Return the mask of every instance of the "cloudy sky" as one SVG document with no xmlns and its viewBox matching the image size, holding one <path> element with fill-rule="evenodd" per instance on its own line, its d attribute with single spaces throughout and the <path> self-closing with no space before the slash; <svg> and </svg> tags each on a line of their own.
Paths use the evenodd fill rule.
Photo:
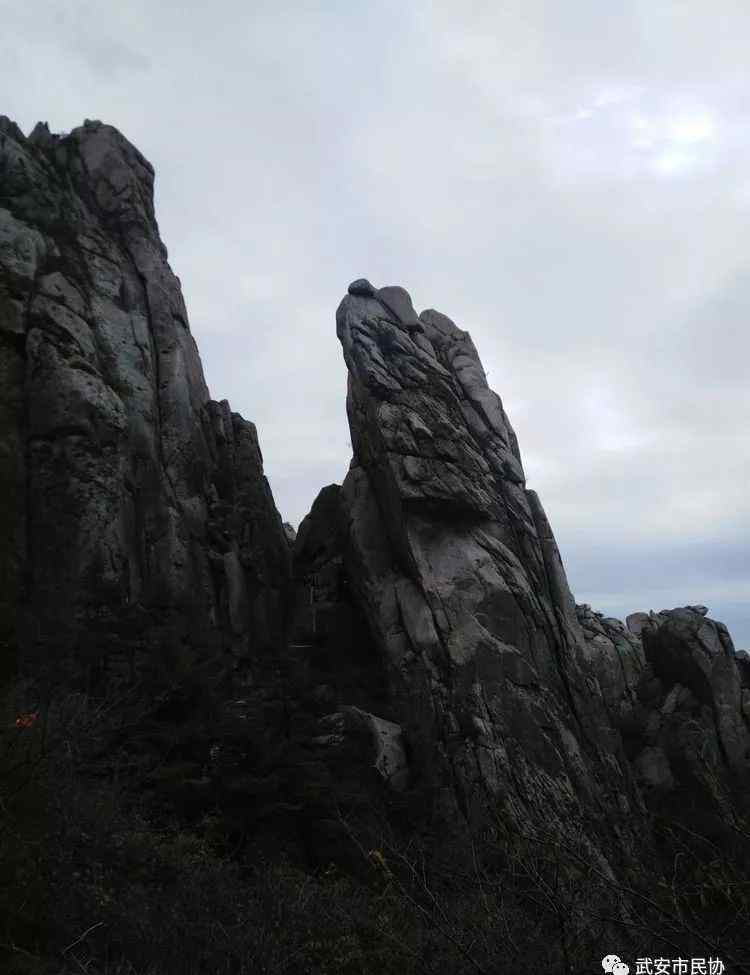
<svg viewBox="0 0 750 975">
<path fill-rule="evenodd" d="M 3 3 L 0 45 L 0 109 L 28 132 L 39 119 L 64 132 L 92 117 L 114 124 L 151 160 L 157 171 L 157 215 L 174 271 L 180 276 L 211 392 L 258 425 L 269 480 L 284 518 L 298 525 L 322 485 L 343 479 L 351 456 L 345 410 L 346 373 L 335 332 L 334 311 L 353 278 L 406 286 L 418 310 L 435 306 L 470 331 L 517 432 L 529 482 L 540 494 L 554 528 L 576 598 L 612 615 L 700 602 L 728 624 L 738 647 L 750 647 L 750 405 L 748 315 L 750 300 L 750 9 L 745 0 L 508 0 L 504 2 L 359 2 L 136 0 L 118 5 L 83 1 Z"/>
</svg>

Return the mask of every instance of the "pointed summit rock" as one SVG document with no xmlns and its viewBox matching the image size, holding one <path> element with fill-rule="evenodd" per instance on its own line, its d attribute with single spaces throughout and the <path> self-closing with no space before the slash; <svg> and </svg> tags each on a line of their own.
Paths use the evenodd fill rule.
<svg viewBox="0 0 750 975">
<path fill-rule="evenodd" d="M 337 311 L 337 328 L 349 374 L 347 406 L 354 457 L 340 496 L 347 530 L 344 564 L 384 662 L 395 719 L 403 728 L 416 777 L 454 817 L 481 818 L 483 809 L 500 809 L 511 831 L 533 826 L 561 839 L 585 832 L 596 860 L 633 855 L 643 840 L 639 825 L 650 796 L 646 780 L 657 772 L 666 793 L 697 788 L 719 810 L 722 800 L 709 781 L 722 781 L 727 790 L 746 779 L 749 738 L 737 665 L 722 642 L 722 627 L 704 619 L 705 607 L 629 617 L 628 628 L 574 603 L 555 538 L 537 494 L 527 489 L 517 439 L 499 396 L 491 390 L 470 335 L 434 309 L 415 317 L 410 296 L 400 287 L 351 289 Z M 700 717 L 703 734 L 715 744 L 715 756 L 699 775 L 687 772 L 679 750 L 690 749 L 688 738 L 659 737 L 653 709 L 664 709 L 669 686 L 654 673 L 695 686 L 715 710 Z M 699 634 L 715 649 L 698 653 Z M 679 700 L 691 708 L 687 689 Z"/>
<path fill-rule="evenodd" d="M 343 812 L 391 808 L 442 844 L 445 836 L 503 835 L 568 845 L 610 881 L 651 861 L 656 849 L 650 816 L 663 812 L 695 829 L 727 827 L 750 797 L 750 662 L 702 605 L 629 615 L 627 626 L 574 601 L 551 526 L 537 494 L 527 488 L 518 441 L 499 396 L 491 388 L 470 335 L 438 310 L 417 313 L 407 290 L 352 282 L 335 318 L 348 372 L 347 408 L 354 456 L 344 484 L 324 487 L 296 535 L 275 510 L 254 425 L 209 395 L 179 284 L 168 263 L 153 208 L 154 169 L 117 129 L 95 120 L 59 136 L 40 123 L 28 138 L 6 117 L 0 117 L 0 648 L 4 669 L 19 654 L 26 674 L 86 685 L 158 686 L 140 678 L 151 667 L 171 681 L 178 665 L 206 691 L 219 716 L 215 742 L 194 741 L 192 758 L 209 763 L 213 779 L 199 782 L 204 802 L 230 808 L 243 836 L 278 818 L 289 835 L 304 836 L 305 855 L 324 864 L 344 847 Z M 203 664 L 219 659 L 220 672 L 209 693 Z"/>
<path fill-rule="evenodd" d="M 564 831 L 584 816 L 587 804 L 605 818 L 622 816 L 610 801 L 614 791 L 628 810 L 638 804 L 617 732 L 611 725 L 602 696 L 587 690 L 585 642 L 555 540 L 537 495 L 527 490 L 517 440 L 499 397 L 490 388 L 470 335 L 434 310 L 415 316 L 409 296 L 401 287 L 345 296 L 337 312 L 337 330 L 349 371 L 348 413 L 355 459 L 341 492 L 349 526 L 348 557 L 356 587 L 382 651 L 419 774 L 469 818 L 487 799 L 502 800 L 511 819 L 530 818 Z"/>
<path fill-rule="evenodd" d="M 7 119 L 0 126 L 0 455 L 3 459 L 0 574 L 4 642 L 48 662 L 69 659 L 82 668 L 106 673 L 112 660 L 129 670 L 182 647 L 196 650 L 225 649 L 241 657 L 282 640 L 284 595 L 289 577 L 289 547 L 265 477 L 255 428 L 223 403 L 211 402 L 180 287 L 160 238 L 153 205 L 154 168 L 116 128 L 91 120 L 64 136 L 54 136 L 40 123 L 28 139 Z"/>
</svg>

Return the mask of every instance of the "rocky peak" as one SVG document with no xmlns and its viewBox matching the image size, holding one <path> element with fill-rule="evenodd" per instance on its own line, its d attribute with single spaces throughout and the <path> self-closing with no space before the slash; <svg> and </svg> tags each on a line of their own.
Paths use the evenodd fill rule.
<svg viewBox="0 0 750 975">
<path fill-rule="evenodd" d="M 0 490 L 7 501 L 0 513 L 0 648 L 7 663 L 19 656 L 26 673 L 72 682 L 137 685 L 147 670 L 202 672 L 207 660 L 227 674 L 221 739 L 205 749 L 213 778 L 202 780 L 200 802 L 229 809 L 247 831 L 282 812 L 289 831 L 304 834 L 310 856 L 333 857 L 343 843 L 338 811 L 393 799 L 432 826 L 463 836 L 500 820 L 509 836 L 538 830 L 559 842 L 584 843 L 587 860 L 612 879 L 651 856 L 650 815 L 664 810 L 685 820 L 708 811 L 724 825 L 746 803 L 750 752 L 750 665 L 704 605 L 630 615 L 625 624 L 574 602 L 552 529 L 536 492 L 527 490 L 519 445 L 500 397 L 491 389 L 470 334 L 437 310 L 416 311 L 406 289 L 355 280 L 336 311 L 336 327 L 348 372 L 347 409 L 354 455 L 344 483 L 323 488 L 297 533 L 280 519 L 265 474 L 255 426 L 209 395 L 180 289 L 160 239 L 153 206 L 154 169 L 116 129 L 93 120 L 60 137 L 40 123 L 27 139 L 13 122 L 0 116 Z"/>
<path fill-rule="evenodd" d="M 341 494 L 347 532 L 342 565 L 364 610 L 386 669 L 395 713 L 415 754 L 416 775 L 470 820 L 486 800 L 500 804 L 515 829 L 534 821 L 563 835 L 593 814 L 600 827 L 589 828 L 593 854 L 606 860 L 608 849 L 636 849 L 639 841 L 631 831 L 650 799 L 701 785 L 706 802 L 722 802 L 711 782 L 745 782 L 748 766 L 748 724 L 742 710 L 741 678 L 722 626 L 707 619 L 705 606 L 629 617 L 627 627 L 573 601 L 555 538 L 537 495 L 526 488 L 518 442 L 499 396 L 490 389 L 471 336 L 439 311 L 416 313 L 408 293 L 401 287 L 377 288 L 362 278 L 351 285 L 337 312 L 337 330 L 349 372 L 348 411 L 354 457 Z M 685 779 L 685 722 L 697 720 L 715 747 L 704 767 L 699 761 Z M 707 710 L 696 719 L 689 690 L 694 683 Z M 685 690 L 676 709 L 670 694 L 677 680 Z M 529 761 L 536 770 L 530 785 Z"/>
<path fill-rule="evenodd" d="M 130 230 L 139 229 L 145 234 L 158 239 L 159 234 L 154 212 L 154 169 L 148 161 L 116 128 L 97 121 L 86 120 L 83 126 L 73 129 L 69 135 L 58 143 L 55 149 L 55 156 L 76 175 L 79 188 L 84 193 L 91 192 L 98 208 L 109 219 Z"/>
<path fill-rule="evenodd" d="M 28 139 L 7 119 L 0 127 L 0 353 L 5 380 L 0 396 L 0 437 L 7 462 L 1 471 L 11 502 L 4 528 L 2 573 L 18 622 L 4 634 L 7 641 L 45 656 L 52 641 L 59 657 L 101 669 L 109 656 L 132 670 L 137 661 L 151 663 L 165 646 L 222 649 L 240 657 L 281 643 L 285 623 L 283 606 L 289 578 L 289 548 L 266 481 L 255 428 L 222 403 L 211 402 L 178 281 L 169 266 L 153 211 L 154 168 L 117 129 L 93 120 L 60 137 L 39 124 Z"/>
</svg>

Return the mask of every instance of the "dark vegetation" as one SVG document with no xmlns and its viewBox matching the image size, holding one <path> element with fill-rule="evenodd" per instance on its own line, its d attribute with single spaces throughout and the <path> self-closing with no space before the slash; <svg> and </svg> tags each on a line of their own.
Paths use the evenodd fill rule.
<svg viewBox="0 0 750 975">
<path fill-rule="evenodd" d="M 49 693 L 19 679 L 5 686 L 0 747 L 0 949 L 8 975 L 292 975 L 540 972 L 579 973 L 601 970 L 601 955 L 614 951 L 622 957 L 721 957 L 731 973 L 750 971 L 750 826 L 738 822 L 729 836 L 701 835 L 666 819 L 654 819 L 659 861 L 625 872 L 618 887 L 572 843 L 564 849 L 544 835 L 510 835 L 499 819 L 493 828 L 455 845 L 391 807 L 339 810 L 342 855 L 329 863 L 312 863 L 303 843 L 285 842 L 305 817 L 304 805 L 227 787 L 216 759 L 216 743 L 231 756 L 233 724 L 222 717 L 202 674 L 188 671 L 145 696 L 142 686 L 103 696 L 90 688 Z"/>
</svg>

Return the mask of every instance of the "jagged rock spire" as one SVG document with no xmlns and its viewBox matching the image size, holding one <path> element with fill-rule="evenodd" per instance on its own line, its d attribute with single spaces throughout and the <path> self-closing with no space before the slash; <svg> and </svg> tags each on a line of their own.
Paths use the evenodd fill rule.
<svg viewBox="0 0 750 975">
<path fill-rule="evenodd" d="M 180 288 L 159 235 L 153 203 L 154 168 L 115 127 L 89 120 L 65 136 L 52 135 L 46 125 L 37 125 L 28 139 L 7 119 L 0 122 L 0 367 L 0 447 L 8 462 L 3 464 L 2 589 L 14 611 L 1 614 L 14 622 L 2 636 L 8 644 L 38 647 L 43 658 L 55 644 L 55 657 L 101 662 L 107 656 L 151 659 L 169 647 L 225 647 L 241 655 L 281 641 L 289 549 L 263 471 L 255 428 L 222 403 L 211 402 Z"/>
</svg>

